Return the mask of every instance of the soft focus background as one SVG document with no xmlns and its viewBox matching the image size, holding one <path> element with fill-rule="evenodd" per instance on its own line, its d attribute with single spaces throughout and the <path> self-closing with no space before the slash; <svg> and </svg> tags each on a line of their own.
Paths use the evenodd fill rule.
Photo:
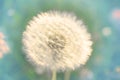
<svg viewBox="0 0 120 80">
<path fill-rule="evenodd" d="M 38 13 L 47 11 L 51 10 L 55 10 L 71 12 L 75 14 L 78 18 L 79 19 L 83 20 L 92 36 L 92 39 L 94 42 L 92 55 L 86 65 L 84 66 L 79 69 L 77 69 L 71 73 L 71 79 L 69 80 L 120 80 L 120 0 L 0 0 L 0 34 L 4 35 L 4 39 L 9 48 L 9 50 L 8 54 L 4 54 L 0 52 L 0 80 L 50 80 L 50 76 L 49 73 L 44 73 L 40 72 L 39 76 L 35 71 L 33 67 L 26 61 L 24 53 L 22 50 L 22 43 L 21 41 L 22 37 L 22 33 L 25 29 L 28 22 L 32 17 L 37 15 Z M 64 75 L 61 71 L 59 74 L 58 72 L 58 80 L 63 80 Z M 3 45 L 0 45 L 0 48 L 4 49 Z M 0 40 L 0 44 L 2 44 L 2 40 Z"/>
</svg>

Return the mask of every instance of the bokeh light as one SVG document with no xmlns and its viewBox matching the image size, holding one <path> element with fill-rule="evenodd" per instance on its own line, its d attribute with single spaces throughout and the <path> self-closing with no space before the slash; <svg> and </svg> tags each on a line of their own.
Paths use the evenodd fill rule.
<svg viewBox="0 0 120 80">
<path fill-rule="evenodd" d="M 63 11 L 72 13 L 76 15 L 78 19 L 80 19 L 84 22 L 89 33 L 91 33 L 93 43 L 94 43 L 92 47 L 93 51 L 91 56 L 86 64 L 81 68 L 75 69 L 75 71 L 71 71 L 71 75 L 70 80 L 120 80 L 120 0 L 0 0 L 0 80 L 50 80 L 51 76 L 50 77 L 51 73 L 47 70 L 43 71 L 44 69 L 45 68 L 38 69 L 39 76 L 37 73 L 36 74 L 34 67 L 27 61 L 22 48 L 23 44 L 22 43 L 22 34 L 25 30 L 28 23 L 32 18 L 34 16 L 42 12 L 44 12 L 52 10 Z M 58 73 L 58 80 L 63 80 L 64 74 L 65 73 L 59 72 Z M 9 53 L 11 54 L 6 54 Z"/>
</svg>

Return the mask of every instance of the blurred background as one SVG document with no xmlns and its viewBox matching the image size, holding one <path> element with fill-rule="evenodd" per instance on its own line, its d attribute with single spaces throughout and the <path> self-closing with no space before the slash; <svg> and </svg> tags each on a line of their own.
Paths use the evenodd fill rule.
<svg viewBox="0 0 120 80">
<path fill-rule="evenodd" d="M 70 80 L 120 80 L 120 0 L 0 0 L 0 52 L 0 80 L 50 80 L 50 76 L 48 72 L 46 73 L 42 73 L 42 68 L 38 75 L 36 72 L 33 66 L 27 62 L 23 51 L 22 50 L 22 41 L 21 43 L 22 36 L 22 32 L 25 30 L 26 26 L 33 16 L 36 16 L 38 13 L 47 11 L 52 10 L 65 11 L 74 13 L 77 17 L 79 19 L 83 20 L 83 21 L 87 27 L 89 32 L 91 33 L 93 42 L 94 42 L 92 55 L 86 64 L 82 67 L 71 72 L 71 75 Z M 57 79 L 59 80 L 63 80 L 64 75 L 61 71 L 60 73 L 59 71 Z M 6 54 L 2 53 L 4 52 L 8 52 Z"/>
</svg>

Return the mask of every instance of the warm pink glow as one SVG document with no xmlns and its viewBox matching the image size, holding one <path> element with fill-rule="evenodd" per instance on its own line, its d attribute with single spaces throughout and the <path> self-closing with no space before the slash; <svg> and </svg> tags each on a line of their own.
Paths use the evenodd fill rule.
<svg viewBox="0 0 120 80">
<path fill-rule="evenodd" d="M 112 13 L 112 17 L 115 19 L 120 19 L 120 9 L 116 9 L 118 10 L 114 10 Z"/>
<path fill-rule="evenodd" d="M 9 50 L 8 46 L 5 41 L 4 38 L 4 34 L 0 32 L 0 58 L 2 58 L 4 54 L 8 52 Z"/>
</svg>

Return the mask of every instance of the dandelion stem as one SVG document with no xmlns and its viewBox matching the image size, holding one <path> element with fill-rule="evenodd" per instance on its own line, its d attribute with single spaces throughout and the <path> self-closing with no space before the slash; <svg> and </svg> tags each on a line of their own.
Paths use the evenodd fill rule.
<svg viewBox="0 0 120 80">
<path fill-rule="evenodd" d="M 57 77 L 56 70 L 53 70 L 52 73 L 52 80 L 57 80 L 56 77 Z"/>
<path fill-rule="evenodd" d="M 70 80 L 70 77 L 71 71 L 65 71 L 64 76 L 64 80 Z"/>
</svg>

